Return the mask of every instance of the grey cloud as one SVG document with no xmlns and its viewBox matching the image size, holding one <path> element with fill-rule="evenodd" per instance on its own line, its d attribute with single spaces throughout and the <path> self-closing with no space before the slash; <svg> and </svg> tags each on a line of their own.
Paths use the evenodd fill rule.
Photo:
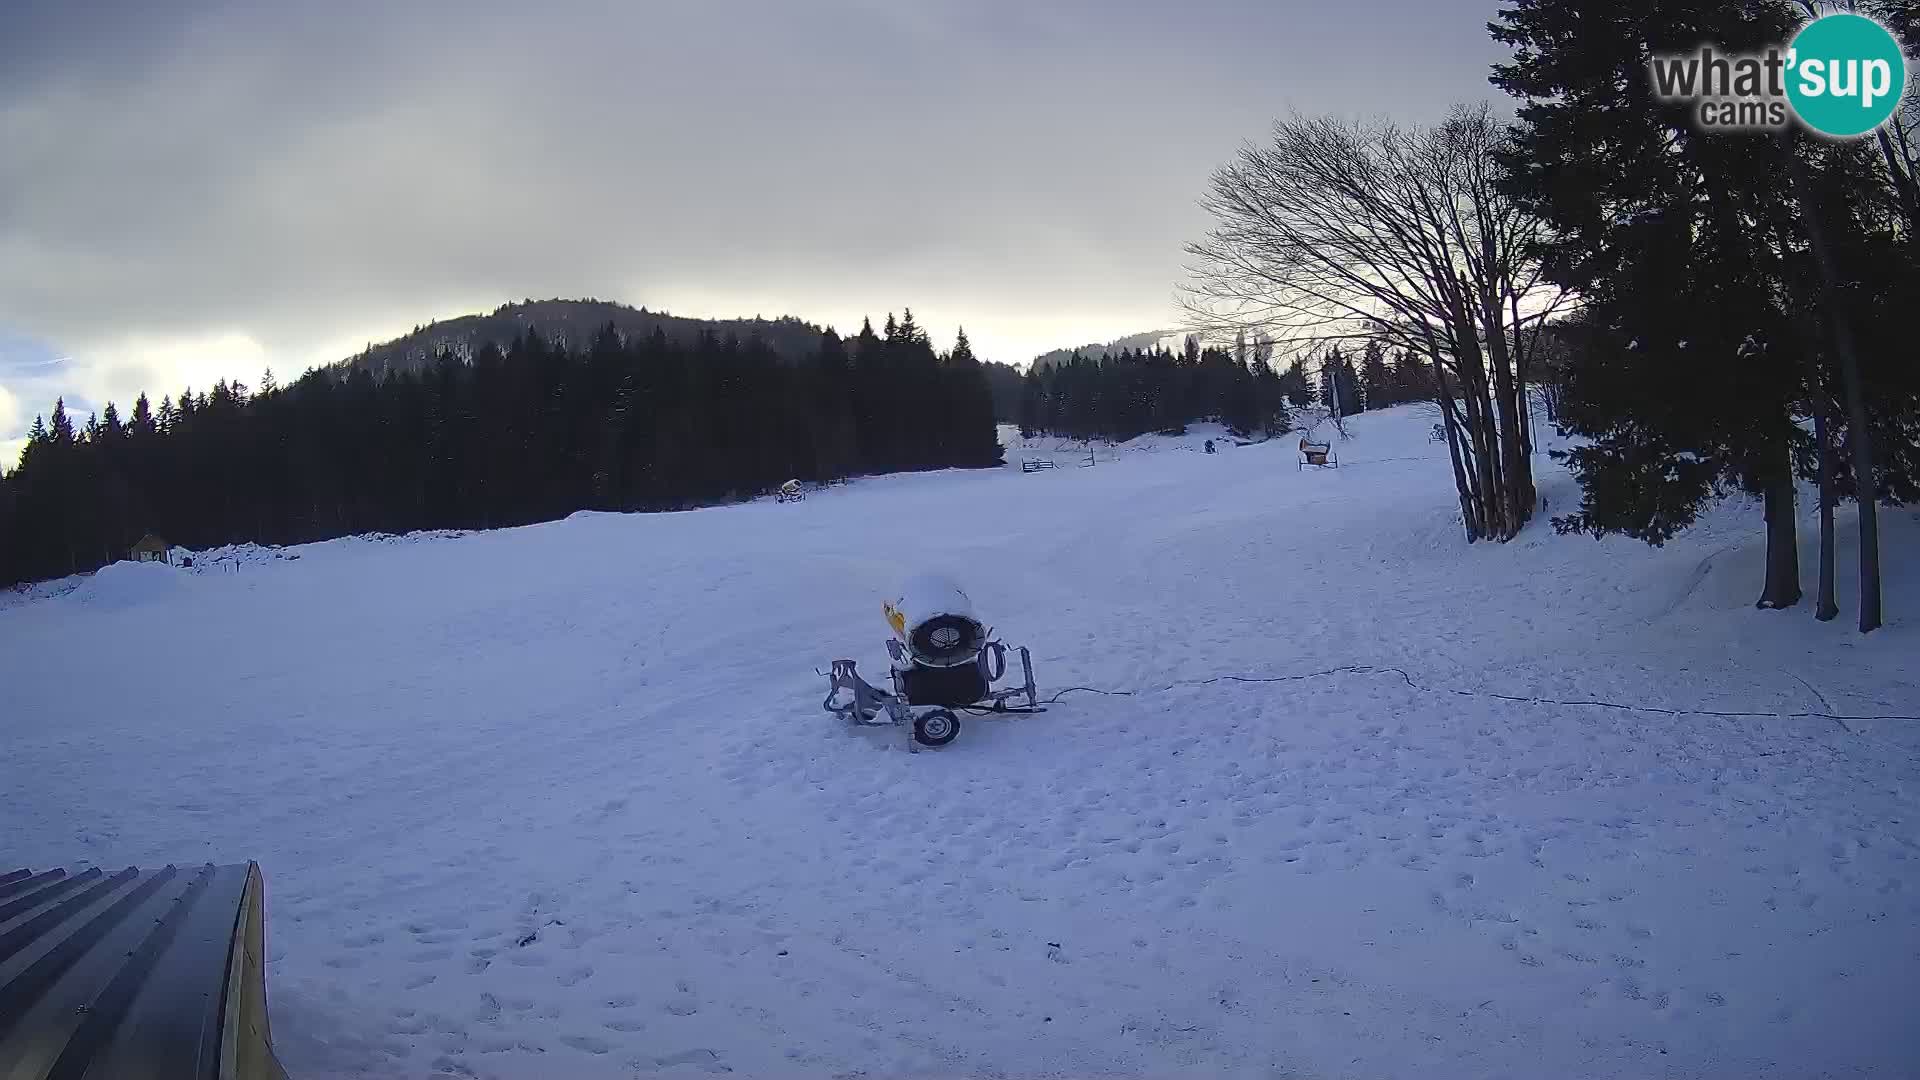
<svg viewBox="0 0 1920 1080">
<path fill-rule="evenodd" d="M 1206 225 L 1193 204 L 1208 171 L 1285 108 L 1431 118 L 1453 99 L 1486 96 L 1486 64 L 1499 55 L 1483 30 L 1496 1 L 1095 3 L 997 0 L 697 0 L 651 3 L 29 3 L 0 43 L 0 324 L 73 352 L 110 391 L 131 395 L 98 364 L 142 364 L 107 343 L 245 334 L 291 370 L 316 348 L 523 296 L 591 294 L 661 307 L 674 295 L 729 296 L 802 296 L 836 312 L 941 306 L 965 315 L 978 342 L 995 340 L 995 321 L 1028 328 L 1049 311 L 1164 324 L 1184 242 Z"/>
</svg>

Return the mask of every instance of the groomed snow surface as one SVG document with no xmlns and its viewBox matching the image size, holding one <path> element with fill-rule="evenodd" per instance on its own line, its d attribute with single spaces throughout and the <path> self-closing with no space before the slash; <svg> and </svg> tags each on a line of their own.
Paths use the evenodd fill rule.
<svg viewBox="0 0 1920 1080">
<path fill-rule="evenodd" d="M 15 866 L 259 860 L 267 878 L 272 1034 L 294 1076 L 622 1077 L 679 1071 L 764 1076 L 1717 1077 L 1914 1075 L 1920 1068 L 1920 823 L 1917 720 L 1673 715 L 1481 695 L 1736 712 L 1920 715 L 1916 515 L 1884 513 L 1890 625 L 1875 634 L 1754 608 L 1761 554 L 1758 510 L 1730 505 L 1665 547 L 1557 536 L 1542 522 L 1507 546 L 1462 542 L 1447 465 L 1418 408 L 1358 417 L 1338 470 L 1296 472 L 1294 440 L 1192 453 L 1204 432 L 1044 473 L 998 470 L 873 478 L 807 498 L 665 515 L 583 515 L 536 527 L 405 542 L 330 541 L 216 574 L 121 566 L 0 611 L 0 862 Z M 1004 639 L 1032 646 L 1043 695 L 1077 684 L 1135 695 L 1068 694 L 1038 717 L 973 719 L 948 748 L 911 754 L 903 730 L 852 730 L 820 711 L 821 668 L 841 654 L 884 672 L 882 601 L 917 570 L 950 572 Z M 1553 513 L 1578 501 L 1569 478 L 1539 458 Z M 1353 665 L 1400 668 L 1259 683 L 1202 679 L 1302 675 Z M 1854 532 L 1842 516 L 1842 593 L 1850 609 Z"/>
</svg>

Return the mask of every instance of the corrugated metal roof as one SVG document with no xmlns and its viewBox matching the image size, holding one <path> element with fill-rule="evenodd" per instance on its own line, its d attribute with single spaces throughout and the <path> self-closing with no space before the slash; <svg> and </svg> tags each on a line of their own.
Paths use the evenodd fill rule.
<svg viewBox="0 0 1920 1080">
<path fill-rule="evenodd" d="M 0 873 L 0 1078 L 11 1080 L 80 1080 L 88 1077 L 221 1079 L 223 1038 L 232 1039 L 228 997 L 233 963 L 256 964 L 245 948 L 249 904 L 259 905 L 257 868 L 251 864 L 207 865 L 195 868 L 49 870 Z"/>
</svg>

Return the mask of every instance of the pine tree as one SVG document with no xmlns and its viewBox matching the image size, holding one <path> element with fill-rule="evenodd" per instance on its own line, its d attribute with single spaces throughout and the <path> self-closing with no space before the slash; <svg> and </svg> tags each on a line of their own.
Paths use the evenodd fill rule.
<svg viewBox="0 0 1920 1080">
<path fill-rule="evenodd" d="M 1313 385 L 1306 374 L 1303 358 L 1295 357 L 1281 376 L 1282 388 L 1288 403 L 1295 408 L 1306 408 L 1312 405 L 1314 396 Z"/>
<path fill-rule="evenodd" d="M 1393 380 L 1387 366 L 1385 347 L 1378 338 L 1369 340 L 1364 348 L 1359 381 L 1359 390 L 1362 407 L 1369 410 L 1389 407 L 1401 403 L 1394 391 Z"/>
<path fill-rule="evenodd" d="M 1022 437 L 1032 438 L 1053 428 L 1047 409 L 1047 374 L 1039 368 L 1028 368 L 1022 379 L 1019 420 Z"/>
<path fill-rule="evenodd" d="M 859 466 L 854 416 L 851 363 L 845 344 L 831 329 L 823 331 L 815 362 L 812 422 L 815 439 L 814 455 L 822 479 L 837 479 L 851 475 Z M 862 328 L 871 337 L 870 324 Z"/>
<path fill-rule="evenodd" d="M 1526 101 L 1510 165 L 1516 197 L 1554 226 L 1556 252 L 1547 262 L 1560 282 L 1585 298 L 1599 330 L 1569 360 L 1567 426 L 1591 440 L 1569 457 L 1585 493 L 1581 511 L 1555 521 L 1556 527 L 1599 534 L 1619 531 L 1658 543 L 1686 524 L 1723 481 L 1764 497 L 1768 552 L 1761 607 L 1791 607 L 1800 597 L 1793 501 L 1794 403 L 1801 398 L 1806 361 L 1780 300 L 1785 294 L 1780 254 L 1753 225 L 1790 219 L 1784 185 L 1795 139 L 1704 136 L 1693 128 L 1683 107 L 1654 100 L 1646 73 L 1648 54 L 1685 51 L 1708 39 L 1729 53 L 1753 52 L 1791 36 L 1793 18 L 1784 5 L 1736 0 L 1627 0 L 1600 8 L 1573 0 L 1513 0 L 1493 26 L 1494 37 L 1516 49 L 1514 62 L 1496 67 L 1495 84 Z"/>
<path fill-rule="evenodd" d="M 946 390 L 951 406 L 950 457 L 955 465 L 990 466 L 1001 464 L 1002 452 L 996 430 L 992 395 L 984 370 L 973 352 L 965 331 L 962 327 L 957 334 L 955 347 L 948 356 L 945 371 Z"/>
<path fill-rule="evenodd" d="M 52 415 L 49 437 L 54 445 L 63 447 L 72 446 L 76 441 L 74 427 L 66 411 L 63 397 L 57 399 Z"/>
</svg>

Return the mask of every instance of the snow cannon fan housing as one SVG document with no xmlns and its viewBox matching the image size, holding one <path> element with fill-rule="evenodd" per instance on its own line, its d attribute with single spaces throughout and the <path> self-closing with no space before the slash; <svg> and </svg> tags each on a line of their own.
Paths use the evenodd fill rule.
<svg viewBox="0 0 1920 1080">
<path fill-rule="evenodd" d="M 897 640 L 891 646 L 900 686 L 909 704 L 947 706 L 972 704 L 988 692 L 988 676 L 982 665 L 982 653 L 987 643 L 987 628 L 974 616 L 968 596 L 948 579 L 924 575 L 908 581 L 898 600 L 883 605 L 885 614 Z"/>
<path fill-rule="evenodd" d="M 925 667 L 948 668 L 974 663 L 987 640 L 987 630 L 974 615 L 968 597 L 958 586 L 943 578 L 924 576 L 910 580 L 897 600 L 883 605 L 888 622 L 912 663 Z"/>
</svg>

